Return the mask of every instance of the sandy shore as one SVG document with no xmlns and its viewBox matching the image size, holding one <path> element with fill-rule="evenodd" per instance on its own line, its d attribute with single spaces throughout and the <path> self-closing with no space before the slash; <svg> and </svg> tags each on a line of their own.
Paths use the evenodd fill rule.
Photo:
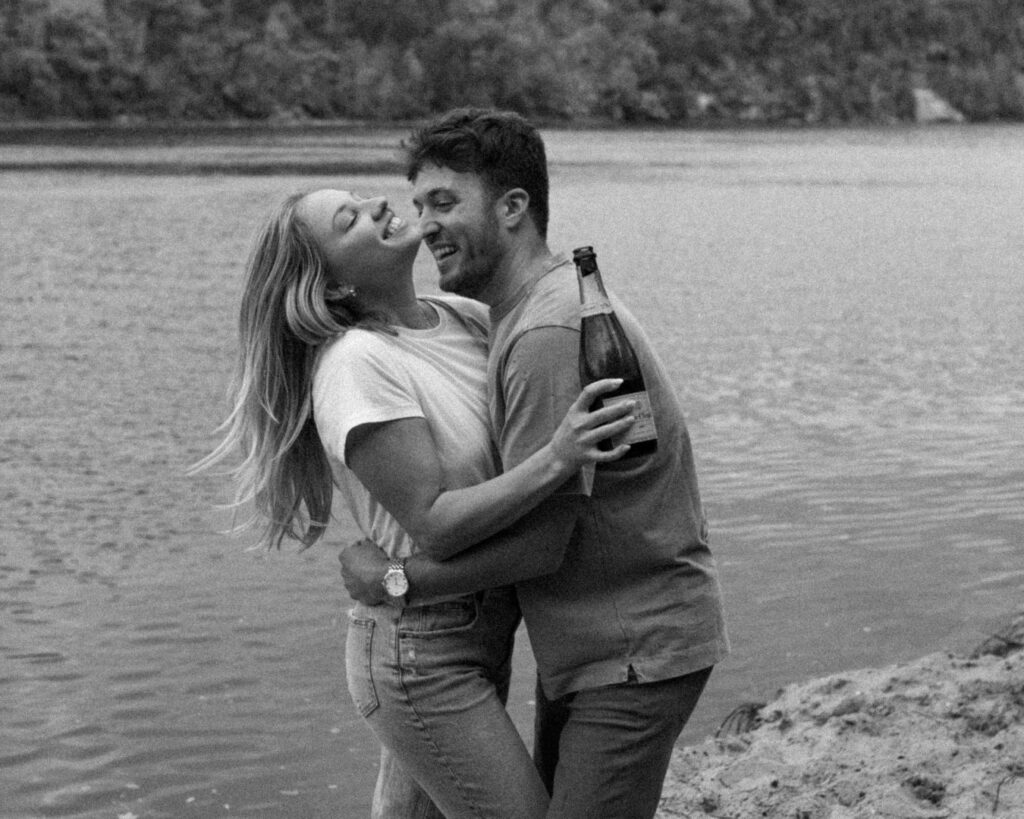
<svg viewBox="0 0 1024 819">
<path fill-rule="evenodd" d="M 842 673 L 786 687 L 767 705 L 738 710 L 715 738 L 675 753 L 658 817 L 768 817 L 772 819 L 847 819 L 874 817 L 965 819 L 969 817 L 1024 817 L 1024 615 L 1018 615 L 1008 628 L 967 656 L 935 653 L 908 664 Z"/>
</svg>

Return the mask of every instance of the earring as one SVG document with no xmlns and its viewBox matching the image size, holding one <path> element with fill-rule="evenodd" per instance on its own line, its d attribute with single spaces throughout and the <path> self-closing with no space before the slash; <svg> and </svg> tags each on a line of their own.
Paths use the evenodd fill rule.
<svg viewBox="0 0 1024 819">
<path fill-rule="evenodd" d="M 336 287 L 332 294 L 334 298 L 339 301 L 343 301 L 356 298 L 357 294 L 356 288 L 350 285 L 344 285 Z"/>
</svg>

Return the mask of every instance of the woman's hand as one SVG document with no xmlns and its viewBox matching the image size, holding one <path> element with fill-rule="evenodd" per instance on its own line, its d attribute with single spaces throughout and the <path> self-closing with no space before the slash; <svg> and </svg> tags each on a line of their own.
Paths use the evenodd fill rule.
<svg viewBox="0 0 1024 819">
<path fill-rule="evenodd" d="M 588 464 L 614 461 L 623 456 L 629 449 L 629 444 L 622 444 L 606 450 L 600 449 L 599 444 L 609 438 L 625 432 L 636 421 L 632 413 L 635 406 L 630 402 L 621 402 L 615 405 L 591 411 L 590 407 L 603 395 L 614 391 L 622 385 L 622 379 L 602 379 L 584 387 L 555 432 L 549 445 L 568 475 Z"/>
</svg>

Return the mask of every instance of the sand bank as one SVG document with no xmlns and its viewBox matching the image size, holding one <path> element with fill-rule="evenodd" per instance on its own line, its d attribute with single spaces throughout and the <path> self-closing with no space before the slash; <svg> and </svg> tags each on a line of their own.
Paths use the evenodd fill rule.
<svg viewBox="0 0 1024 819">
<path fill-rule="evenodd" d="M 862 817 L 953 819 L 972 817 L 1024 817 L 1024 653 L 1020 646 L 1024 616 L 1017 616 L 1009 628 L 968 656 L 935 653 L 908 664 L 842 673 L 786 687 L 767 705 L 738 711 L 717 737 L 675 753 L 658 817 L 768 817 L 775 819 L 852 819 Z"/>
</svg>

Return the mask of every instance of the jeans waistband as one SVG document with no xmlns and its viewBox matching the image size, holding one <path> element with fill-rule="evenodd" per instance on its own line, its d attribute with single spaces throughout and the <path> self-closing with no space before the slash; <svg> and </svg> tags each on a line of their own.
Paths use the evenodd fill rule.
<svg viewBox="0 0 1024 819">
<path fill-rule="evenodd" d="M 482 591 L 474 593 L 437 599 L 418 604 L 401 607 L 386 603 L 371 605 L 356 602 L 351 610 L 355 615 L 359 615 L 382 619 L 397 620 L 403 610 L 420 611 L 444 610 L 453 606 L 461 606 L 476 602 L 482 602 L 487 592 Z"/>
</svg>

